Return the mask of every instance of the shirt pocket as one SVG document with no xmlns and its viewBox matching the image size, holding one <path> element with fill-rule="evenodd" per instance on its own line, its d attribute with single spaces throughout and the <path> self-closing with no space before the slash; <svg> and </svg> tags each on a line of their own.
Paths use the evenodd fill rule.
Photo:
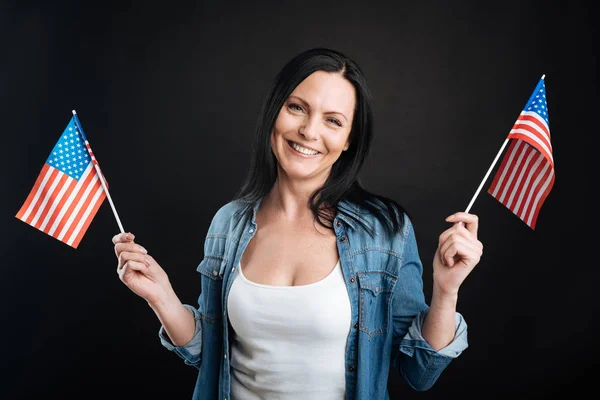
<svg viewBox="0 0 600 400">
<path fill-rule="evenodd" d="M 222 272 L 226 266 L 227 260 L 220 257 L 206 256 L 197 267 L 197 271 L 201 274 L 201 292 L 198 299 L 199 309 L 202 319 L 210 323 L 214 323 L 222 319 L 222 306 L 221 302 L 222 286 Z"/>
<path fill-rule="evenodd" d="M 390 309 L 392 294 L 397 278 L 383 271 L 365 271 L 357 274 L 359 287 L 359 326 L 360 330 L 368 334 L 371 338 L 381 334 L 387 332 L 388 328 Z"/>
</svg>

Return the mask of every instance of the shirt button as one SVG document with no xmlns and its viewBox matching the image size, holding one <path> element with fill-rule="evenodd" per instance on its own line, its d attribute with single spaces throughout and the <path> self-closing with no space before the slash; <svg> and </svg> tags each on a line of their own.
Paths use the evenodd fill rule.
<svg viewBox="0 0 600 400">
<path fill-rule="evenodd" d="M 341 242 L 345 242 L 346 241 L 346 237 L 345 236 L 340 239 Z"/>
<path fill-rule="evenodd" d="M 250 234 L 254 232 L 254 229 L 252 228 L 250 228 L 249 231 Z"/>
<path fill-rule="evenodd" d="M 354 283 L 355 282 L 355 278 L 353 277 L 351 277 L 350 280 L 351 283 Z"/>
<path fill-rule="evenodd" d="M 339 220 L 335 222 L 337 223 L 336 224 L 338 227 L 342 225 L 341 224 Z"/>
<path fill-rule="evenodd" d="M 213 275 L 216 276 L 218 275 L 218 271 L 214 270 L 213 271 Z"/>
<path fill-rule="evenodd" d="M 348 368 L 350 372 L 354 372 L 355 370 L 354 366 L 349 366 L 349 368 Z"/>
<path fill-rule="evenodd" d="M 358 328 L 359 325 L 357 321 L 354 325 L 354 328 Z"/>
<path fill-rule="evenodd" d="M 224 358 L 227 359 L 227 355 L 225 353 Z"/>
</svg>

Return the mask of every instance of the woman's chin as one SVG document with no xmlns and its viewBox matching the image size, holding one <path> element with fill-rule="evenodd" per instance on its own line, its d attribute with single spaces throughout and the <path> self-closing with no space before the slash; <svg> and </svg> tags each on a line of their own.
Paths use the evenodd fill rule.
<svg viewBox="0 0 600 400">
<path fill-rule="evenodd" d="M 285 174 L 286 177 L 291 180 L 295 180 L 299 181 L 315 179 L 322 174 L 320 173 L 313 168 L 304 168 L 292 165 L 293 166 L 286 166 L 285 168 L 280 165 L 279 168 L 279 172 Z"/>
</svg>

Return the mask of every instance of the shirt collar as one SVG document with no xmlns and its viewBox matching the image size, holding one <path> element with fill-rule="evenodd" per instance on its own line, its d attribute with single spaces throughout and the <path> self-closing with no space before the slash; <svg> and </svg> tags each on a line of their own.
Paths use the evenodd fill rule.
<svg viewBox="0 0 600 400">
<path fill-rule="evenodd" d="M 339 212 L 340 209 L 350 214 L 355 216 L 356 218 L 360 218 L 359 210 L 359 206 L 353 203 L 346 200 L 343 200 L 338 203 L 338 211 L 336 214 L 336 218 L 343 220 L 347 224 L 353 229 L 356 229 L 356 222 L 346 214 Z M 252 208 L 252 224 L 256 227 L 256 216 L 260 205 L 263 199 L 259 199 Z"/>
</svg>

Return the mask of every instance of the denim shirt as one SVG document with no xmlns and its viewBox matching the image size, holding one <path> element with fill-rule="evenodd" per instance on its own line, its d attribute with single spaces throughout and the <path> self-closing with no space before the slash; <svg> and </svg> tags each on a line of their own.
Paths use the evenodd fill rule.
<svg viewBox="0 0 600 400">
<path fill-rule="evenodd" d="M 455 312 L 455 336 L 452 342 L 437 352 L 426 342 L 420 331 L 429 308 L 424 299 L 422 275 L 423 268 L 420 260 L 414 230 L 411 222 L 405 213 L 403 230 L 392 236 L 386 233 L 385 228 L 367 208 L 345 201 L 340 201 L 333 224 L 340 261 L 351 305 L 351 328 L 347 339 L 345 356 L 346 400 L 389 399 L 387 385 L 390 369 L 394 370 L 414 389 L 420 391 L 429 389 L 452 360 L 467 348 L 467 325 L 461 314 Z M 183 304 L 195 317 L 195 332 L 193 338 L 184 346 L 173 346 L 162 325 L 158 333 L 162 345 L 182 358 L 186 364 L 199 369 L 192 400 L 213 399 L 230 400 L 230 344 L 232 329 L 227 316 L 227 299 L 237 266 L 248 244 L 257 230 L 256 214 L 261 201 L 251 204 L 235 199 L 221 207 L 214 216 L 204 241 L 204 256 L 197 268 L 201 278 L 201 292 L 198 299 L 198 307 Z"/>
</svg>

